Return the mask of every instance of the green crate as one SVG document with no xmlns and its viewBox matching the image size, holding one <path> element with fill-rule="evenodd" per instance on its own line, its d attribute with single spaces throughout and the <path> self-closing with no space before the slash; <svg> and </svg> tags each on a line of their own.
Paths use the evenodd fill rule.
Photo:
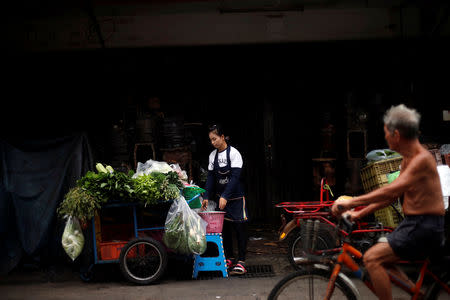
<svg viewBox="0 0 450 300">
<path fill-rule="evenodd" d="M 389 174 L 400 170 L 400 166 L 402 161 L 402 157 L 393 158 L 379 161 L 368 164 L 367 166 L 361 169 L 361 178 L 364 190 L 367 193 L 388 184 L 389 182 L 388 176 Z M 400 223 L 401 219 L 392 207 L 389 206 L 374 212 L 375 218 L 385 226 L 393 227 L 394 228 Z M 403 214 L 401 205 L 397 202 L 395 206 L 400 213 Z"/>
<path fill-rule="evenodd" d="M 367 193 L 378 188 L 387 184 L 388 180 L 387 176 L 388 174 L 399 170 L 402 161 L 402 157 L 395 157 L 397 158 L 388 159 L 371 163 L 365 167 L 361 169 L 361 178 L 364 190 Z"/>
<path fill-rule="evenodd" d="M 375 218 L 385 226 L 396 228 L 402 219 L 394 209 L 393 207 L 389 206 L 384 208 L 383 208 L 376 211 L 374 213 Z M 404 217 L 403 213 L 402 208 L 399 202 L 397 200 L 397 203 L 393 204 L 399 213 Z"/>
</svg>

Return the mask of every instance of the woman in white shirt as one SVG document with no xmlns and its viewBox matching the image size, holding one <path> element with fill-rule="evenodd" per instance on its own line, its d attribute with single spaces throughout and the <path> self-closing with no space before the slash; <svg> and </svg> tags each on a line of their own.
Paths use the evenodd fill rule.
<svg viewBox="0 0 450 300">
<path fill-rule="evenodd" d="M 215 201 L 218 205 L 215 206 L 226 212 L 222 234 L 225 254 L 230 275 L 238 275 L 246 273 L 245 263 L 247 244 L 247 228 L 248 214 L 244 194 L 243 186 L 240 180 L 240 176 L 243 164 L 242 156 L 237 149 L 229 145 L 228 141 L 219 125 L 210 126 L 209 132 L 209 136 L 211 143 L 215 148 L 209 156 L 208 174 L 202 206 L 206 210 L 209 201 Z M 237 238 L 238 254 L 237 261 L 235 258 L 233 248 L 233 240 L 234 234 Z"/>
</svg>

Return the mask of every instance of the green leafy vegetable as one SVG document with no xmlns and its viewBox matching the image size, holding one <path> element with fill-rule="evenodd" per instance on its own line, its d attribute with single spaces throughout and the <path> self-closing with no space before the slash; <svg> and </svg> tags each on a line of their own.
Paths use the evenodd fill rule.
<svg viewBox="0 0 450 300">
<path fill-rule="evenodd" d="M 178 197 L 179 193 L 179 189 L 175 184 L 171 184 L 165 174 L 158 172 L 153 172 L 153 173 L 141 175 L 133 179 L 133 186 L 135 198 L 140 202 L 146 205 L 155 204 L 159 202 L 167 201 L 172 200 Z"/>
<path fill-rule="evenodd" d="M 85 176 L 80 179 L 77 183 L 78 186 L 94 197 L 98 198 L 102 202 L 106 202 L 111 200 L 130 201 L 134 194 L 132 178 L 131 179 L 132 171 L 128 174 L 121 172 L 101 172 L 97 173 L 90 171 L 88 171 Z"/>
<path fill-rule="evenodd" d="M 74 187 L 67 193 L 57 209 L 57 213 L 59 217 L 70 216 L 75 217 L 84 222 L 90 219 L 94 216 L 96 209 L 100 208 L 100 202 L 94 197 L 81 188 L 79 187 Z"/>
<path fill-rule="evenodd" d="M 174 184 L 179 189 L 183 189 L 184 187 L 184 185 L 180 179 L 177 172 L 173 171 L 172 172 L 168 172 L 166 175 L 167 179 L 168 180 L 170 184 Z"/>
</svg>

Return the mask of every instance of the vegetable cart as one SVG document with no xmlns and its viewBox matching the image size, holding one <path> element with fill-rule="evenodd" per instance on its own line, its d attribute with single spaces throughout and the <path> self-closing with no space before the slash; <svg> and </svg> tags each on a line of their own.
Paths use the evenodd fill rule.
<svg viewBox="0 0 450 300">
<path fill-rule="evenodd" d="M 123 276 L 130 282 L 143 285 L 152 283 L 159 279 L 164 273 L 167 267 L 168 261 L 167 249 L 161 240 L 164 228 L 164 223 L 165 215 L 172 202 L 171 200 L 155 211 L 153 206 L 146 211 L 141 204 L 134 203 L 110 203 L 103 206 L 101 212 L 92 219 L 93 263 L 89 265 L 86 271 L 80 272 L 80 276 L 83 281 L 91 281 L 94 274 L 94 265 L 103 264 L 119 263 L 120 269 Z M 106 224 L 102 226 L 101 218 L 100 214 L 109 210 L 118 212 L 121 219 L 128 221 L 123 224 Z M 140 221 L 146 214 L 151 216 L 152 211 L 156 212 L 159 224 L 153 224 L 149 227 L 141 226 Z M 113 219 L 109 215 L 105 219 Z M 124 213 L 128 210 L 128 214 Z"/>
</svg>

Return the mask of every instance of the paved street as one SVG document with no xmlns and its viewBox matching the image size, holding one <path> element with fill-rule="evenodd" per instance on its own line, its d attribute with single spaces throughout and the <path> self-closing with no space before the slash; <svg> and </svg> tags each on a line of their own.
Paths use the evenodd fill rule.
<svg viewBox="0 0 450 300">
<path fill-rule="evenodd" d="M 84 300 L 91 299 L 99 300 L 124 299 L 162 300 L 177 299 L 195 300 L 206 299 L 210 300 L 219 299 L 223 300 L 234 299 L 266 299 L 273 286 L 282 278 L 281 274 L 273 277 L 259 278 L 221 278 L 206 280 L 188 280 L 180 281 L 168 279 L 162 280 L 157 284 L 145 286 L 135 286 L 123 281 L 115 281 L 95 283 L 85 283 L 75 277 L 61 282 L 28 282 L 24 281 L 7 284 L 0 284 L 1 298 L 9 300 L 18 299 L 26 299 L 47 300 L 56 299 L 73 300 L 80 299 Z M 367 300 L 376 299 L 359 281 L 355 282 L 361 294 L 361 299 Z M 400 291 L 394 289 L 395 300 L 410 299 Z"/>
<path fill-rule="evenodd" d="M 54 299 L 73 300 L 79 299 L 86 300 L 90 299 L 101 300 L 129 299 L 136 300 L 142 299 L 149 300 L 169 300 L 176 299 L 197 300 L 206 299 L 210 300 L 219 299 L 223 300 L 234 299 L 266 299 L 271 290 L 280 279 L 292 271 L 287 259 L 287 244 L 276 242 L 276 231 L 270 229 L 251 229 L 249 243 L 247 265 L 272 266 L 272 276 L 264 277 L 244 278 L 235 277 L 225 278 L 214 276 L 193 280 L 186 271 L 186 267 L 173 260 L 169 262 L 169 269 L 162 279 L 155 284 L 144 286 L 134 285 L 124 280 L 117 265 L 99 266 L 96 282 L 83 282 L 76 271 L 72 270 L 68 267 L 57 267 L 50 270 L 29 270 L 23 269 L 17 270 L 5 277 L 0 279 L 0 299 L 10 300 L 17 299 L 50 300 Z M 361 282 L 354 280 L 360 292 L 362 299 L 376 299 Z M 394 288 L 394 295 L 396 300 L 409 299 L 404 293 Z M 268 274 L 259 274 L 263 276 Z"/>
</svg>

